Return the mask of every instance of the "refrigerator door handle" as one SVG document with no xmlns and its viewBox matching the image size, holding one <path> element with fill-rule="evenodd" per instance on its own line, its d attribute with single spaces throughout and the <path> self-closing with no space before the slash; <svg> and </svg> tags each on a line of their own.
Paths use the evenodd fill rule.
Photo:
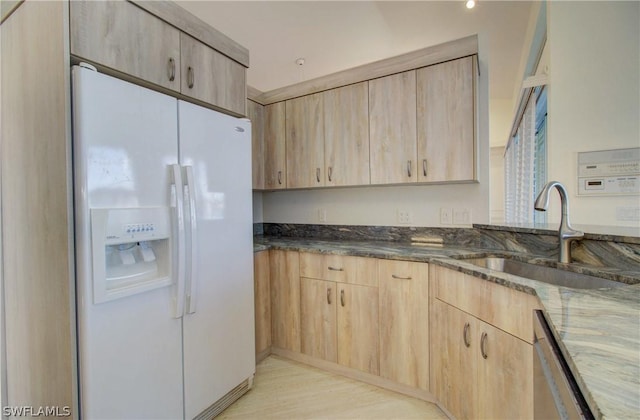
<svg viewBox="0 0 640 420">
<path fill-rule="evenodd" d="M 187 287 L 186 306 L 186 312 L 190 314 L 196 312 L 197 284 L 197 230 L 197 221 L 196 202 L 195 197 L 196 193 L 192 166 L 184 166 L 186 177 L 186 189 L 189 205 L 189 223 L 190 243 L 187 248 L 188 252 L 186 257 L 188 262 L 187 269 L 187 277 L 186 281 Z"/>
<path fill-rule="evenodd" d="M 185 231 L 184 208 L 184 197 L 182 175 L 180 165 L 174 164 L 172 167 L 173 181 L 172 188 L 174 188 L 175 199 L 174 222 L 174 230 L 175 234 L 174 239 L 173 260 L 174 268 L 172 271 L 176 281 L 175 285 L 176 289 L 174 305 L 175 310 L 174 315 L 175 318 L 181 318 L 184 313 L 185 289 Z"/>
</svg>

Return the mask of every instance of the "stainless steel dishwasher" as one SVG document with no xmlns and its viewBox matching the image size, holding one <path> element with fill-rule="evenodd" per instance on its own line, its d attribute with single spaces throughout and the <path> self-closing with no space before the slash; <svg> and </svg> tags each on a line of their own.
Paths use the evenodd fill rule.
<svg viewBox="0 0 640 420">
<path fill-rule="evenodd" d="M 534 379 L 534 419 L 595 419 L 592 414 L 565 360 L 561 353 L 557 343 L 550 330 L 542 311 L 535 311 L 534 322 Z"/>
</svg>

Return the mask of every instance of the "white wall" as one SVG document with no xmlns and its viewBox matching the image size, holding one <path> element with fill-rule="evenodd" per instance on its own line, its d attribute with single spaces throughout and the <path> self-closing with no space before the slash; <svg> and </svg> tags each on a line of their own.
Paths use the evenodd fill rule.
<svg viewBox="0 0 640 420">
<path fill-rule="evenodd" d="M 418 226 L 440 226 L 440 207 L 471 210 L 472 223 L 489 223 L 489 141 L 488 80 L 489 64 L 487 60 L 490 47 L 481 33 L 478 37 L 480 56 L 480 74 L 478 88 L 478 171 L 479 183 L 418 186 L 408 186 L 364 187 L 263 193 L 263 221 L 275 223 L 320 223 L 317 210 L 322 209 L 326 210 L 326 224 L 377 225 L 399 225 L 397 218 L 397 210 L 405 210 L 411 213 L 413 220 L 409 225 Z"/>
<path fill-rule="evenodd" d="M 640 147 L 640 2 L 577 2 L 551 1 L 548 5 L 548 39 L 550 68 L 548 102 L 548 179 L 561 181 L 569 190 L 571 205 L 571 219 L 573 223 L 624 226 L 639 226 L 640 222 L 624 222 L 616 220 L 616 207 L 640 207 L 640 198 L 636 196 L 612 197 L 591 197 L 577 196 L 577 152 L 608 149 Z M 554 193 L 549 218 L 549 222 L 557 222 L 559 218 L 559 200 Z"/>
</svg>

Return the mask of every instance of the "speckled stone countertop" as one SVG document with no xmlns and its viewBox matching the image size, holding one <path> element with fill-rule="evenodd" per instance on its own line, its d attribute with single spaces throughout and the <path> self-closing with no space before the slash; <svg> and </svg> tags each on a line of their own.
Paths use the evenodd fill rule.
<svg viewBox="0 0 640 420">
<path fill-rule="evenodd" d="M 545 315 L 584 396 L 597 419 L 617 419 L 638 418 L 640 414 L 640 269 L 636 272 L 627 270 L 620 272 L 614 268 L 592 267 L 578 264 L 562 265 L 548 258 L 527 254 L 498 250 L 474 248 L 438 247 L 388 241 L 317 240 L 310 238 L 273 237 L 255 236 L 254 241 L 254 250 L 278 249 L 434 263 L 527 293 L 537 295 L 543 306 Z M 558 267 L 619 281 L 627 284 L 611 289 L 574 289 L 556 286 L 480 267 L 464 260 L 471 258 L 481 258 L 487 256 L 503 256 L 543 265 Z"/>
</svg>

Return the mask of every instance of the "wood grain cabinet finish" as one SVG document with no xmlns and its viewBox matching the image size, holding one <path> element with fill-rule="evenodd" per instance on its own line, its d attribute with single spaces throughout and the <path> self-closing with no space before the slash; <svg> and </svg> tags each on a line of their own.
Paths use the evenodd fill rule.
<svg viewBox="0 0 640 420">
<path fill-rule="evenodd" d="M 523 312 L 533 312 L 532 296 L 442 267 L 433 267 L 431 271 L 435 297 L 431 302 L 431 341 L 433 345 L 431 355 L 431 391 L 456 418 L 486 418 L 505 419 L 518 418 L 527 419 L 533 417 L 533 345 L 525 339 L 532 337 L 531 315 L 527 316 Z M 529 319 L 528 331 L 512 327 L 520 322 L 512 322 L 516 318 Z M 509 294 L 502 294 L 504 290 L 521 296 Z M 501 328 L 511 329 L 511 334 Z"/>
<path fill-rule="evenodd" d="M 285 101 L 286 102 L 286 156 L 287 188 L 305 188 L 325 186 L 324 163 L 324 118 L 323 93 L 319 93 Z"/>
<path fill-rule="evenodd" d="M 298 252 L 277 250 L 270 250 L 270 274 L 271 314 L 272 346 L 300 353 L 300 293 L 299 260 Z"/>
<path fill-rule="evenodd" d="M 369 143 L 368 82 L 363 82 L 330 90 L 324 92 L 324 138 L 326 186 L 366 185 L 370 183 L 369 170 Z"/>
<path fill-rule="evenodd" d="M 369 81 L 369 117 L 370 139 L 370 158 L 371 184 L 395 184 L 416 182 L 418 178 L 417 161 L 416 106 L 416 72 L 413 70 Z"/>
<path fill-rule="evenodd" d="M 285 101 L 264 106 L 264 159 L 265 181 L 265 188 L 269 190 L 279 189 L 283 189 L 287 188 L 286 154 Z"/>
<path fill-rule="evenodd" d="M 72 55 L 97 63 L 175 91 L 180 92 L 181 71 L 180 58 L 180 31 L 133 4 L 125 1 L 71 1 L 70 6 L 70 47 Z"/>
<path fill-rule="evenodd" d="M 246 71 L 245 67 L 186 34 L 180 33 L 181 62 L 181 93 L 196 99 L 234 112 L 240 115 L 245 115 L 246 81 Z"/>
<path fill-rule="evenodd" d="M 380 260 L 378 265 L 379 273 L 380 337 L 380 376 L 402 384 L 429 391 L 429 277 L 428 264 L 400 261 Z"/>
<path fill-rule="evenodd" d="M 475 130 L 474 107 L 475 97 L 474 60 L 471 56 L 418 69 L 416 74 L 417 94 L 418 181 L 420 182 L 467 181 L 475 179 Z"/>
<path fill-rule="evenodd" d="M 301 351 L 305 354 L 375 375 L 379 374 L 378 295 L 376 268 L 377 260 L 355 257 L 300 253 L 301 291 Z"/>
<path fill-rule="evenodd" d="M 72 223 L 73 213 L 70 204 L 73 192 L 70 187 L 71 141 L 69 109 L 71 101 L 68 47 L 68 2 L 27 2 L 19 5 L 0 27 L 1 72 L 0 140 L 1 241 L 2 247 L 0 276 L 3 319 L 3 361 L 2 406 L 71 407 L 71 418 L 77 418 L 75 399 L 77 388 L 76 375 L 74 293 Z"/>
<path fill-rule="evenodd" d="M 264 108 L 262 105 L 247 99 L 247 108 L 246 115 L 251 120 L 252 138 L 252 190 L 261 190 L 265 188 L 265 177 L 264 138 Z"/>
<path fill-rule="evenodd" d="M 255 323 L 255 345 L 256 357 L 261 356 L 268 352 L 271 346 L 271 307 L 270 284 L 270 270 L 269 251 L 254 252 L 254 298 L 255 305 L 254 309 Z"/>
</svg>

